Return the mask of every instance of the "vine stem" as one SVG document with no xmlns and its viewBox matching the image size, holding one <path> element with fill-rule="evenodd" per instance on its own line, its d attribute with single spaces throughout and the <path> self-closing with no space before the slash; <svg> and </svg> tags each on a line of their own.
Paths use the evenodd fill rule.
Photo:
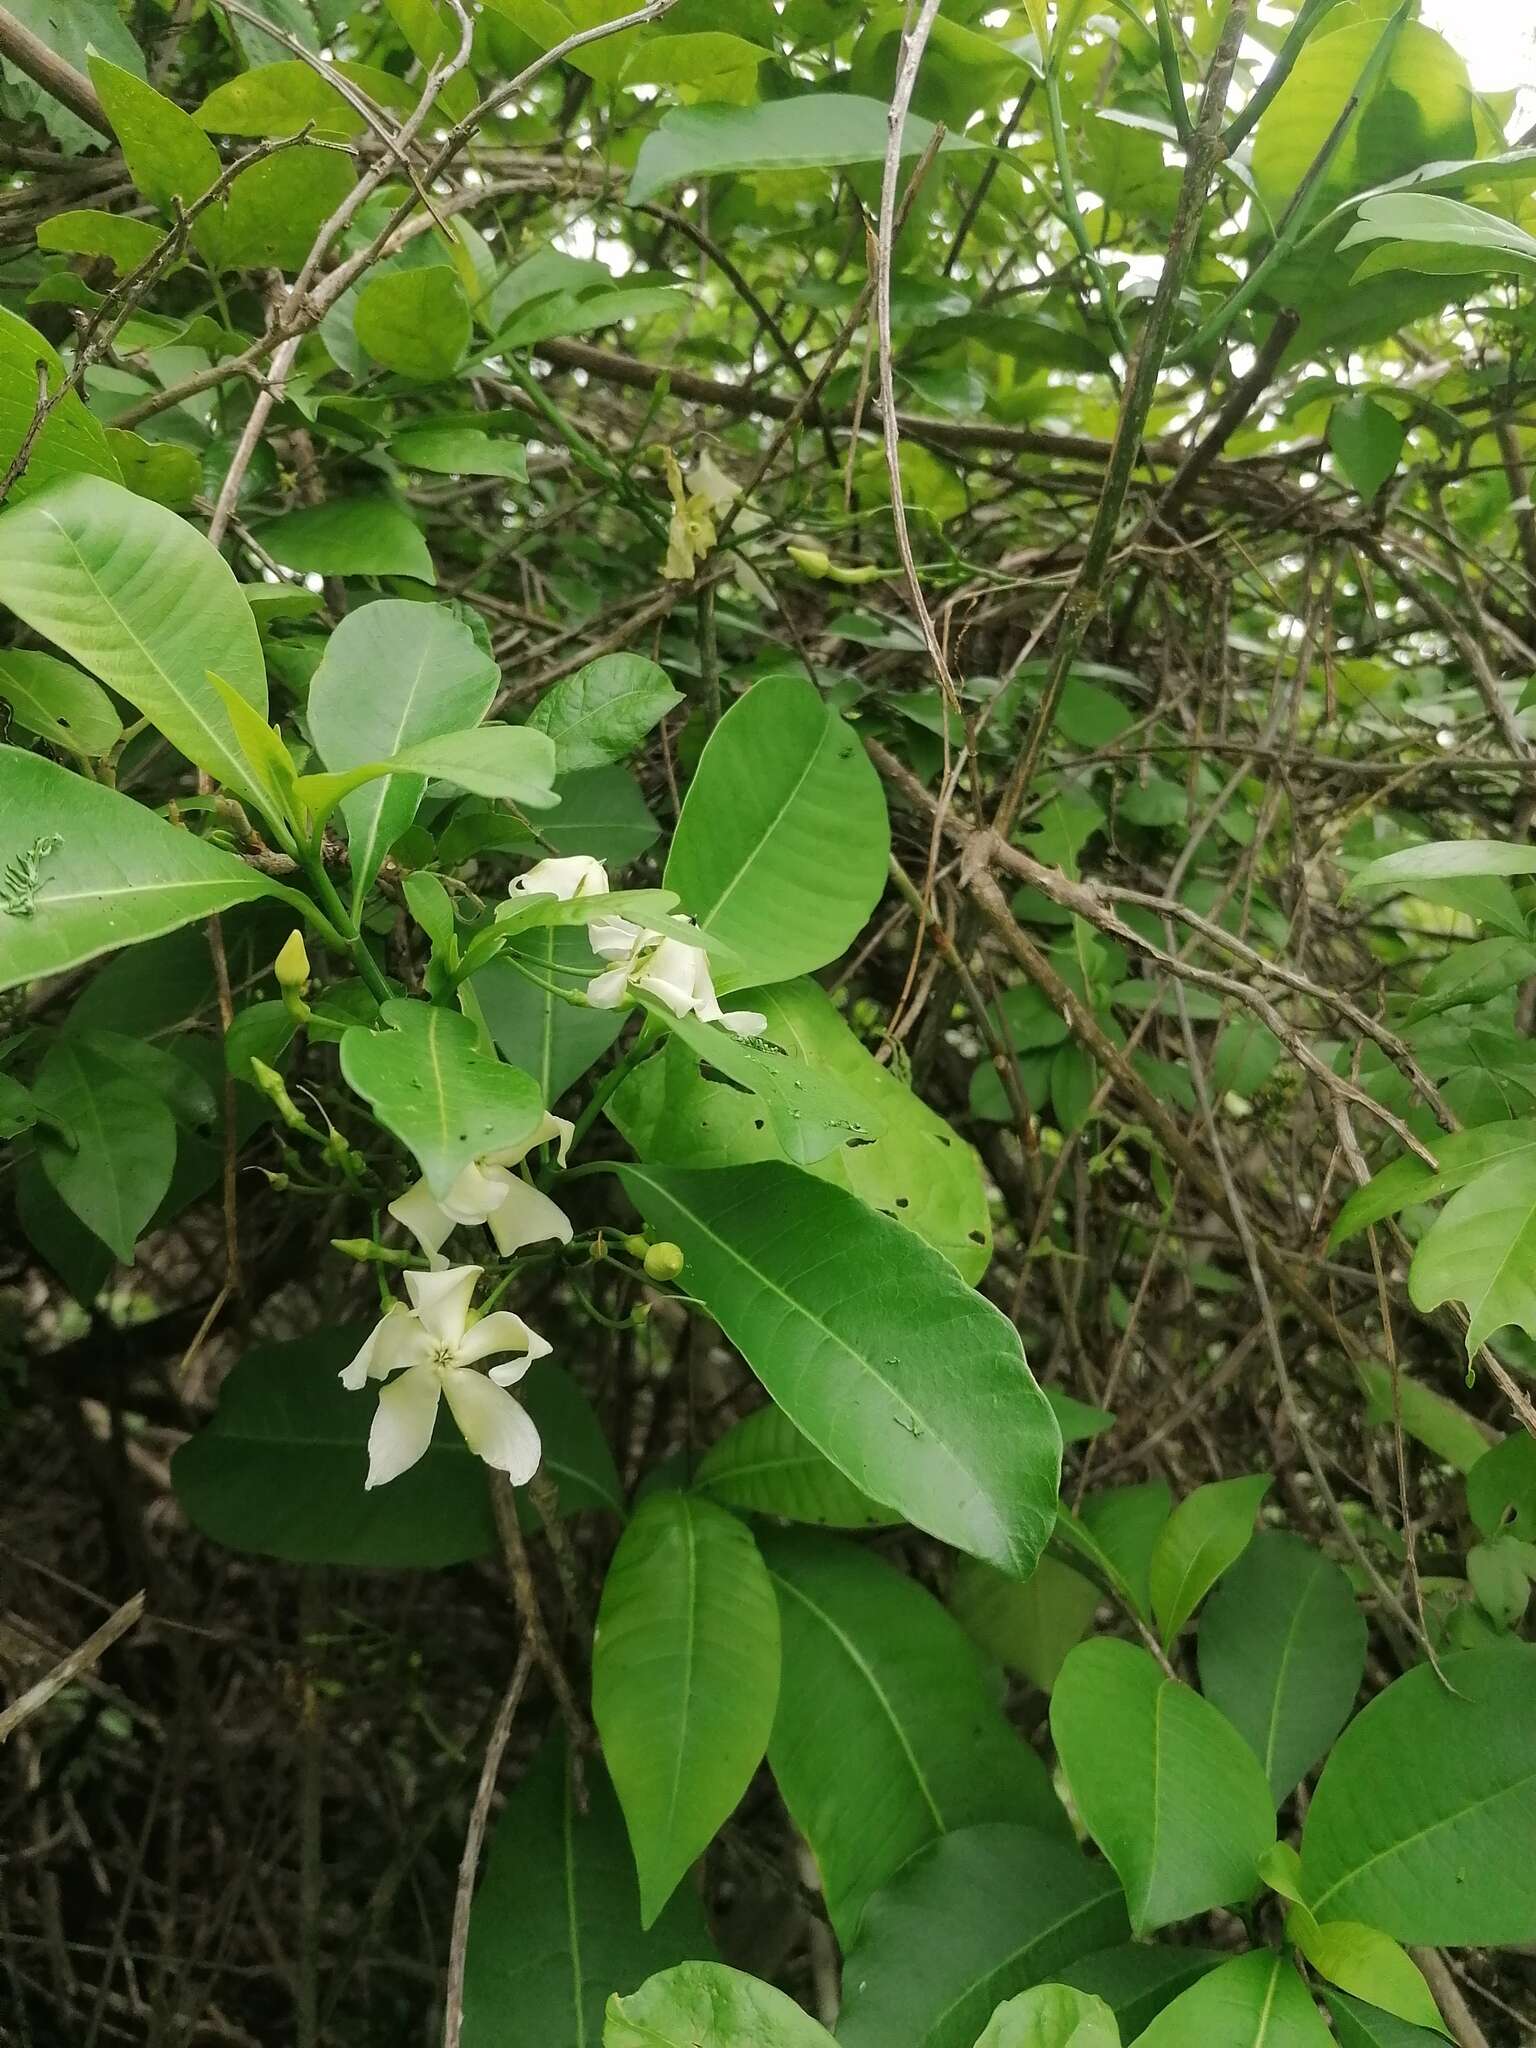
<svg viewBox="0 0 1536 2048">
<path fill-rule="evenodd" d="M 345 947 L 370 991 L 380 1003 L 390 999 L 391 990 L 363 940 L 355 921 L 326 873 L 322 861 L 306 848 L 301 854 L 301 863 L 313 890 L 340 936 Z"/>
</svg>

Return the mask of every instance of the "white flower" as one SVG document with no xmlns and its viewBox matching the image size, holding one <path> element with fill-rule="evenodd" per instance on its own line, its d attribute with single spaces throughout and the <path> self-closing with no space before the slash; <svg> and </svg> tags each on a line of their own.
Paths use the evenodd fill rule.
<svg viewBox="0 0 1536 2048">
<path fill-rule="evenodd" d="M 542 1451 L 537 1430 L 523 1408 L 505 1389 L 553 1348 L 514 1313 L 500 1310 L 470 1321 L 470 1302 L 482 1269 L 474 1266 L 404 1275 L 412 1307 L 392 1306 L 339 1377 L 348 1390 L 360 1390 L 370 1378 L 390 1381 L 381 1389 L 369 1439 L 368 1489 L 393 1480 L 418 1462 L 430 1445 L 440 1398 L 445 1398 L 469 1449 L 516 1484 L 526 1484 L 538 1468 Z M 483 1373 L 473 1369 L 480 1360 L 513 1350 L 526 1354 Z"/>
<path fill-rule="evenodd" d="M 546 1113 L 532 1135 L 522 1145 L 497 1150 L 466 1166 L 441 1201 L 433 1196 L 424 1178 L 389 1205 L 389 1212 L 412 1233 L 436 1265 L 441 1265 L 440 1249 L 455 1226 L 489 1226 L 500 1253 L 507 1256 L 527 1245 L 553 1239 L 565 1243 L 574 1235 L 572 1223 L 555 1202 L 511 1170 L 533 1149 L 559 1137 L 558 1162 L 564 1166 L 574 1127 L 569 1121 Z"/>
<path fill-rule="evenodd" d="M 619 963 L 587 984 L 587 1000 L 598 1008 L 617 1008 L 632 991 L 653 995 L 678 1018 L 693 1013 L 705 1022 L 717 1022 L 740 1037 L 754 1037 L 767 1027 L 763 1013 L 722 1011 L 714 989 L 705 950 L 680 939 L 641 927 L 620 916 L 598 916 L 588 926 L 589 943 L 600 958 Z"/>
<path fill-rule="evenodd" d="M 510 883 L 509 893 L 549 895 L 563 902 L 589 896 L 606 895 L 609 891 L 609 880 L 603 863 L 589 856 L 577 855 L 565 858 L 549 858 L 542 860 Z"/>
</svg>

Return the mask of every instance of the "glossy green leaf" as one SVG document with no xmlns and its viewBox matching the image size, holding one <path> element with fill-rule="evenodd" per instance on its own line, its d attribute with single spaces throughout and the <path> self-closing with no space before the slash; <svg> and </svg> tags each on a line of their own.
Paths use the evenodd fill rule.
<svg viewBox="0 0 1536 2048">
<path fill-rule="evenodd" d="M 122 725 L 108 695 L 90 678 L 74 667 L 46 654 L 15 649 L 0 651 L 0 698 L 10 705 L 14 724 L 62 750 L 87 758 L 98 758 L 110 751 L 121 735 Z"/>
<path fill-rule="evenodd" d="M 697 1496 L 665 1491 L 648 1495 L 626 1529 L 606 1576 L 593 1650 L 593 1712 L 607 1764 L 623 1808 L 639 1874 L 642 1922 L 649 1927 L 741 1798 L 767 1749 L 779 1687 L 779 1619 L 774 1589 L 750 1531 L 734 1515 Z"/>
<path fill-rule="evenodd" d="M 202 472 L 195 450 L 172 442 L 152 442 L 137 434 L 111 427 L 105 432 L 109 450 L 118 465 L 124 485 L 138 495 L 177 511 L 189 509 L 202 485 Z M 254 610 L 269 586 L 259 586 L 256 595 L 249 586 L 241 586 Z"/>
<path fill-rule="evenodd" d="M 1499 937 L 1463 945 L 1428 970 L 1406 1019 L 1411 1023 L 1461 1005 L 1486 1003 L 1536 974 L 1536 945 L 1522 939 Z"/>
<path fill-rule="evenodd" d="M 1519 1430 L 1492 1448 L 1473 1465 L 1466 1478 L 1467 1508 L 1475 1525 L 1487 1538 L 1505 1534 L 1526 1542 L 1536 1541 L 1536 1443 L 1524 1430 Z"/>
<path fill-rule="evenodd" d="M 1536 847 L 1511 841 L 1468 839 L 1415 845 L 1371 861 L 1352 878 L 1352 893 L 1364 888 L 1391 886 L 1411 888 L 1414 884 L 1536 873 Z"/>
<path fill-rule="evenodd" d="M 1438 1172 L 1410 1154 L 1395 1161 L 1349 1198 L 1342 1208 L 1330 1234 L 1329 1248 L 1339 1245 L 1360 1230 L 1411 1205 L 1429 1201 L 1466 1185 L 1486 1168 L 1518 1154 L 1536 1162 L 1536 1118 L 1519 1118 L 1436 1136 L 1434 1149 L 1439 1165 Z"/>
<path fill-rule="evenodd" d="M 1363 2001 L 1336 1990 L 1328 1990 L 1325 1995 L 1328 2008 L 1333 2017 L 1341 2048 L 1432 2048 L 1444 2037 L 1441 2033 L 1412 2025 Z"/>
<path fill-rule="evenodd" d="M 548 734 L 555 746 L 558 774 L 624 761 L 682 697 L 656 663 L 639 656 L 624 654 L 601 657 L 548 690 L 531 713 L 528 724 Z"/>
<path fill-rule="evenodd" d="M 58 400 L 32 444 L 25 467 L 12 483 L 5 502 L 14 505 L 58 479 L 80 474 L 97 476 L 120 482 L 119 466 L 110 451 L 101 426 L 73 391 L 57 397 L 66 372 L 57 352 L 40 333 L 8 308 L 0 305 L 0 475 L 8 472 L 35 420 L 39 391 L 39 365 L 45 375 L 47 391 Z"/>
<path fill-rule="evenodd" d="M 815 1165 L 851 1142 L 860 1144 L 876 1136 L 876 1129 L 852 1094 L 798 1060 L 789 1049 L 766 1034 L 748 1039 L 689 1014 L 677 1018 L 660 1002 L 650 1004 L 651 1013 L 683 1048 L 701 1080 L 713 1071 L 725 1077 L 726 1085 L 748 1093 L 757 1116 L 774 1138 L 778 1152 L 796 1167 Z"/>
<path fill-rule="evenodd" d="M 297 144 L 239 171 L 222 199 L 198 217 L 193 232 L 195 244 L 208 262 L 219 269 L 266 268 L 295 271 L 305 262 L 318 232 L 350 194 L 356 178 L 347 155 L 315 144 Z"/>
<path fill-rule="evenodd" d="M 462 1169 L 485 1154 L 523 1144 L 539 1124 L 544 1109 L 532 1077 L 480 1051 L 474 1024 L 460 1012 L 420 1002 L 394 998 L 380 1006 L 381 1031 L 352 1028 L 341 1039 L 341 1070 L 348 1084 L 370 1103 L 379 1119 L 415 1157 L 435 1197 L 445 1196 Z"/>
<path fill-rule="evenodd" d="M 120 946 L 142 942 L 239 903 L 271 896 L 302 912 L 309 908 L 301 897 L 235 858 L 205 844 L 184 828 L 171 826 L 143 805 L 37 755 L 0 745 L 0 987 L 9 987 L 63 971 Z"/>
<path fill-rule="evenodd" d="M 1151 1561 L 1171 1509 L 1171 1494 L 1165 1483 L 1157 1481 L 1109 1489 L 1084 1498 L 1075 1517 L 1063 1506 L 1057 1522 L 1062 1541 L 1088 1559 L 1112 1587 L 1122 1590 L 1144 1616 L 1151 1613 L 1150 1581 Z"/>
<path fill-rule="evenodd" d="M 694 1487 L 727 1505 L 741 1510 L 829 1528 L 851 1529 L 892 1526 L 902 1518 L 866 1495 L 808 1441 L 783 1412 L 770 1402 L 739 1422 L 705 1455 L 694 1476 Z"/>
<path fill-rule="evenodd" d="M 1496 1164 L 1454 1195 L 1416 1248 L 1409 1274 L 1409 1292 L 1416 1308 L 1429 1311 L 1450 1300 L 1467 1309 L 1466 1353 L 1472 1358 L 1487 1339 L 1511 1323 L 1536 1335 L 1536 1158 L 1521 1151 Z"/>
<path fill-rule="evenodd" d="M 170 1184 L 176 1153 L 176 1125 L 159 1096 L 91 1046 L 64 1037 L 53 1042 L 32 1083 L 34 1102 L 57 1126 L 38 1131 L 38 1154 L 55 1192 L 73 1214 L 124 1262 L 132 1261 L 136 1241 L 155 1213 Z"/>
<path fill-rule="evenodd" d="M 499 680 L 497 665 L 482 652 L 466 625 L 445 606 L 386 599 L 350 612 L 331 635 L 309 688 L 309 727 L 325 767 L 336 772 L 391 758 L 416 741 L 475 727 L 490 708 Z M 352 864 L 354 906 L 362 901 L 388 849 L 411 823 L 426 787 L 424 776 L 397 775 L 377 780 L 342 800 Z"/>
<path fill-rule="evenodd" d="M 297 508 L 261 525 L 258 537 L 279 563 L 294 570 L 324 575 L 381 577 L 401 574 L 431 585 L 437 580 L 427 542 L 407 510 L 389 497 L 335 497 L 322 504 Z"/>
<path fill-rule="evenodd" d="M 1080 1645 L 1069 1654 L 1052 1694 L 1051 1730 L 1082 1821 L 1119 1874 L 1138 1936 L 1216 1905 L 1241 1904 L 1257 1890 L 1257 1860 L 1275 1839 L 1273 1806 L 1264 1776 L 1248 1745 L 1211 1704 L 1161 1671 L 1150 1653 L 1122 1641 L 1099 1638 Z"/>
<path fill-rule="evenodd" d="M 0 514 L 0 601 L 140 710 L 188 759 L 237 791 L 250 792 L 254 780 L 221 699 L 206 678 L 211 669 L 260 714 L 267 708 L 265 667 L 254 618 L 228 566 L 200 534 L 174 514 L 100 477 L 80 477 L 54 485 Z"/>
<path fill-rule="evenodd" d="M 1364 500 L 1371 501 L 1394 473 L 1401 458 L 1406 436 L 1403 426 L 1387 408 L 1366 395 L 1337 403 L 1329 415 L 1328 444 L 1337 464 L 1354 491 Z"/>
<path fill-rule="evenodd" d="M 686 797 L 667 862 L 665 878 L 701 926 L 731 947 L 734 984 L 780 981 L 824 965 L 844 951 L 859 933 L 884 889 L 890 841 L 883 791 L 853 729 L 805 681 L 780 676 L 759 682 L 727 712 L 709 739 Z"/>
<path fill-rule="evenodd" d="M 1146 2027 L 1176 1996 L 1225 1959 L 1219 1952 L 1196 1948 L 1128 1943 L 1118 1947 L 1101 1950 L 1059 1967 L 1057 1974 L 1071 1986 L 1093 1992 L 1111 2006 L 1126 2042 L 1137 2041 Z"/>
<path fill-rule="evenodd" d="M 815 1855 L 830 1917 L 845 1945 L 853 1939 L 866 1902 L 918 1849 L 953 1830 L 999 1819 L 1060 1836 L 1067 1827 L 1041 1763 L 1004 1719 L 975 1650 L 933 1597 L 872 1554 L 836 1538 L 796 1531 L 763 1537 L 763 1549 L 779 1595 L 784 1670 L 768 1758 L 784 1801 Z M 1083 1946 L 1117 1938 L 1113 1929 Z"/>
<path fill-rule="evenodd" d="M 973 1150 L 887 1067 L 878 1064 L 817 983 L 805 979 L 739 992 L 732 1000 L 766 1015 L 765 1038 L 787 1049 L 812 1073 L 835 1084 L 854 1114 L 862 1115 L 873 1135 L 869 1142 L 841 1146 L 806 1164 L 817 1177 L 852 1190 L 869 1206 L 901 1222 L 948 1257 L 965 1279 L 977 1282 L 986 1268 L 991 1244 L 990 1218 L 979 1163 Z M 788 1155 L 759 1107 L 736 1089 L 708 1077 L 680 1046 L 647 1063 L 623 1085 L 609 1112 L 636 1150 L 655 1163 L 683 1166 L 741 1165 Z"/>
<path fill-rule="evenodd" d="M 1461 1406 L 1399 1369 L 1395 1376 L 1386 1365 L 1364 1360 L 1355 1369 L 1367 1396 L 1366 1419 L 1373 1425 L 1390 1426 L 1399 1418 L 1404 1433 L 1427 1448 L 1437 1458 L 1460 1472 L 1470 1472 L 1487 1454 L 1491 1439 L 1486 1426 L 1480 1423 Z"/>
<path fill-rule="evenodd" d="M 1148 1581 L 1151 1606 L 1165 1645 L 1170 1644 L 1217 1580 L 1242 1556 L 1254 1534 L 1254 1518 L 1272 1483 L 1269 1475 L 1258 1475 L 1202 1485 L 1181 1501 L 1160 1533 L 1151 1556 Z"/>
<path fill-rule="evenodd" d="M 434 473 L 503 477 L 513 482 L 528 481 L 527 455 L 521 441 L 494 438 L 478 428 L 424 425 L 396 434 L 389 447 L 394 459 L 407 467 Z"/>
<path fill-rule="evenodd" d="M 685 1963 L 652 1978 L 628 1997 L 615 1993 L 607 2004 L 602 2048 L 742 2048 L 832 2048 L 832 2036 L 784 1993 L 755 1978 L 718 1964 Z"/>
<path fill-rule="evenodd" d="M 630 204 L 637 205 L 670 186 L 724 172 L 789 170 L 883 162 L 889 138 L 886 103 L 852 94 L 804 94 L 748 107 L 702 106 L 671 109 L 642 143 L 629 191 Z M 903 156 L 921 156 L 935 133 L 931 123 L 910 115 L 902 134 Z M 968 146 L 953 136 L 942 145 L 949 149 Z"/>
<path fill-rule="evenodd" d="M 1097 1587 L 1069 1567 L 1046 1554 L 1028 1580 L 1021 1582 L 976 1559 L 959 1559 L 947 1595 L 949 1608 L 975 1643 L 998 1662 L 1022 1674 L 1045 1692 L 1052 1688 L 1068 1653 L 1087 1631 L 1102 1597 Z"/>
<path fill-rule="evenodd" d="M 473 976 L 471 986 L 502 1057 L 533 1075 L 546 1105 L 553 1105 L 608 1050 L 625 1026 L 625 1012 L 571 1006 L 550 992 L 550 987 L 576 987 L 602 970 L 603 964 L 591 951 L 583 931 L 546 925 L 514 940 L 506 951 L 524 961 L 546 987 L 529 980 L 505 957 L 498 957 Z"/>
<path fill-rule="evenodd" d="M 200 129 L 209 133 L 264 137 L 287 137 L 313 122 L 317 134 L 350 138 L 366 132 L 364 117 L 320 71 L 299 59 L 257 65 L 214 88 L 192 118 Z M 334 69 L 383 110 L 396 115 L 411 113 L 418 95 L 401 79 L 375 66 L 343 61 L 334 64 Z"/>
<path fill-rule="evenodd" d="M 16 0 L 9 10 L 36 38 L 78 72 L 84 73 L 93 52 L 101 53 L 142 76 L 145 59 L 114 0 Z M 23 70 L 6 66 L 5 77 L 9 106 L 35 112 L 52 136 L 72 155 L 84 148 L 101 148 L 99 132 L 86 124 L 50 91 L 35 84 Z"/>
<path fill-rule="evenodd" d="M 466 1966 L 462 2048 L 597 2048 L 609 1995 L 615 1985 L 632 1985 L 685 1959 L 712 1956 L 713 1950 L 700 1900 L 688 1887 L 678 1893 L 649 1931 L 642 1930 L 634 1867 L 618 1804 L 599 1758 L 582 1761 L 589 1810 L 579 1811 L 559 1740 L 547 1740 L 522 1781 L 512 1791 L 492 1832 L 487 1863 L 472 1908 Z"/>
<path fill-rule="evenodd" d="M 1060 1457 L 1060 1432 L 1026 1365 L 1016 1331 L 997 1310 L 965 1286 L 943 1258 L 851 1196 L 786 1166 L 768 1163 L 711 1172 L 632 1165 L 618 1168 L 627 1191 L 655 1231 L 683 1246 L 689 1285 L 744 1355 L 777 1404 L 854 1484 L 932 1534 L 1025 1578 L 1052 1531 Z"/>
<path fill-rule="evenodd" d="M 1223 2048 L 1331 2048 L 1332 2036 L 1318 2013 L 1311 1994 L 1285 1956 L 1266 1950 L 1257 1950 L 1220 1965 L 1169 2004 L 1137 2040 L 1137 2048 L 1191 2048 L 1197 2043 Z"/>
<path fill-rule="evenodd" d="M 358 342 L 381 366 L 417 383 L 436 383 L 453 376 L 469 344 L 472 316 L 453 266 L 439 265 L 379 272 L 362 287 L 355 305 L 354 329 Z"/>
<path fill-rule="evenodd" d="M 367 1441 L 376 1403 L 373 1391 L 348 1392 L 336 1376 L 353 1356 L 367 1331 L 361 1326 L 326 1330 L 290 1342 L 259 1346 L 245 1355 L 225 1380 L 213 1421 L 176 1452 L 171 1475 L 179 1504 L 197 1529 L 230 1548 L 299 1563 L 435 1568 L 492 1553 L 497 1541 L 485 1469 L 469 1450 L 444 1408 L 424 1459 L 385 1488 L 366 1491 Z M 604 1438 L 584 1394 L 557 1365 L 543 1361 L 518 1385 L 517 1396 L 540 1430 L 546 1471 L 557 1484 L 563 1513 L 585 1508 L 620 1509 L 619 1484 Z"/>
<path fill-rule="evenodd" d="M 1417 1964 L 1398 1943 L 1375 1928 L 1353 1921 L 1318 1922 L 1305 1905 L 1296 1904 L 1287 1915 L 1286 1934 L 1321 1978 L 1409 2024 L 1440 2033 L 1446 2032 L 1437 2005 Z"/>
<path fill-rule="evenodd" d="M 1059 1983 L 1037 1986 L 1000 2006 L 974 2048 L 1121 2048 L 1121 2034 L 1112 2010 L 1097 1998 Z"/>
<path fill-rule="evenodd" d="M 165 238 L 162 229 L 128 215 L 118 215 L 92 208 L 58 212 L 39 224 L 37 231 L 38 246 L 48 251 L 100 259 L 110 263 L 119 278 L 137 269 L 153 255 Z"/>
<path fill-rule="evenodd" d="M 1369 1704 L 1338 1740 L 1314 1792 L 1302 1838 L 1302 1879 L 1305 1901 L 1319 1919 L 1361 1920 L 1403 1942 L 1439 1945 L 1495 1945 L 1536 1939 L 1536 1889 L 1510 1881 L 1536 1828 L 1536 1647 L 1511 1644 L 1443 1659 L 1446 1686 L 1427 1664 L 1408 1671 Z"/>
<path fill-rule="evenodd" d="M 1344 1572 L 1315 1547 L 1286 1530 L 1262 1530 L 1224 1580 L 1202 1615 L 1197 1643 L 1202 1691 L 1248 1741 L 1263 1766 L 1277 1806 L 1325 1753 L 1351 1712 L 1365 1671 L 1366 1625 Z"/>
<path fill-rule="evenodd" d="M 842 2048 L 971 2048 L 1001 2001 L 1051 1979 L 1075 1958 L 1126 1936 L 1125 1904 L 1107 1868 L 1084 1857 L 1073 1844 L 1027 1827 L 986 1823 L 947 1834 L 921 1851 L 870 1900 L 844 1970 L 844 2005 L 838 2036 Z M 1011 2034 L 983 2036 L 991 2048 L 1014 2048 Z"/>
<path fill-rule="evenodd" d="M 193 119 L 143 79 L 98 55 L 89 58 L 89 75 L 119 141 L 131 176 L 142 195 L 153 205 L 168 213 L 177 201 L 188 207 L 216 181 L 221 167 L 217 151 Z"/>
</svg>

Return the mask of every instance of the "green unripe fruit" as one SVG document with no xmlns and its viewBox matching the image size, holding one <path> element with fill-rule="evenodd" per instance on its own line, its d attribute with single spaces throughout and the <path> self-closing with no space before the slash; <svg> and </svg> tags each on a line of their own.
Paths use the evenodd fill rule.
<svg viewBox="0 0 1536 2048">
<path fill-rule="evenodd" d="M 662 1283 L 675 1280 L 682 1272 L 685 1264 L 685 1256 L 680 1247 L 673 1242 L 664 1241 L 650 1246 L 644 1254 L 643 1264 L 645 1273 L 652 1279 Z"/>
</svg>

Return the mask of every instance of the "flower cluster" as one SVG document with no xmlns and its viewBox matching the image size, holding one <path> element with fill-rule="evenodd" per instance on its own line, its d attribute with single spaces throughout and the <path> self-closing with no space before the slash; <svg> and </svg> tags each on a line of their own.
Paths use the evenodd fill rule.
<svg viewBox="0 0 1536 2048">
<path fill-rule="evenodd" d="M 502 1309 L 470 1319 L 471 1301 L 483 1268 L 469 1266 L 404 1274 L 410 1307 L 397 1302 L 386 1312 L 339 1378 L 348 1391 L 361 1390 L 369 1380 L 383 1381 L 369 1438 L 368 1489 L 387 1483 L 417 1464 L 430 1445 L 440 1401 L 445 1399 L 470 1451 L 520 1485 L 534 1477 L 542 1451 L 537 1429 L 520 1404 L 505 1390 L 553 1348 L 514 1313 Z M 475 1369 L 483 1360 L 512 1351 L 524 1355 L 483 1372 Z"/>
<path fill-rule="evenodd" d="M 597 957 L 615 964 L 588 983 L 587 1000 L 597 1008 L 617 1008 L 637 994 L 651 995 L 679 1018 L 693 1013 L 703 1022 L 716 1022 L 740 1037 L 758 1036 L 767 1024 L 762 1012 L 723 1011 L 716 995 L 705 950 L 671 934 L 651 929 L 616 914 L 598 912 L 588 921 L 588 940 Z M 551 895 L 563 901 L 607 895 L 609 884 L 604 864 L 586 855 L 541 861 L 511 883 L 512 893 Z"/>
</svg>

